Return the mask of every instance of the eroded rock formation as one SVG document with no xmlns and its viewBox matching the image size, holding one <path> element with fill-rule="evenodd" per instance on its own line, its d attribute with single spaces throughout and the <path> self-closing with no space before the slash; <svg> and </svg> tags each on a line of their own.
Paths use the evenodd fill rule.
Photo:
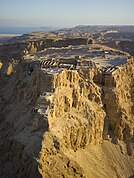
<svg viewBox="0 0 134 178">
<path fill-rule="evenodd" d="M 10 81 L 6 80 L 4 86 L 1 90 L 0 97 L 1 97 L 0 104 L 0 134 L 0 176 L 13 177 L 30 177 L 56 178 L 63 177 L 69 178 L 78 177 L 94 178 L 111 177 L 129 177 L 134 175 L 134 157 L 133 148 L 134 134 L 133 135 L 134 126 L 134 59 L 132 57 L 128 62 L 112 72 L 106 72 L 97 68 L 93 67 L 89 70 L 82 68 L 78 71 L 74 70 L 65 70 L 57 75 L 46 74 L 39 70 L 35 69 L 31 75 L 27 75 L 27 63 L 23 61 L 16 66 L 16 72 L 11 76 Z M 46 112 L 42 115 L 33 110 L 43 104 L 45 106 Z"/>
<path fill-rule="evenodd" d="M 107 119 L 109 123 L 109 128 L 114 134 L 116 140 L 118 143 L 118 140 L 123 141 L 128 144 L 128 150 L 129 154 L 132 154 L 133 150 L 133 146 L 132 146 L 134 138 L 134 96 L 133 92 L 134 80 L 134 62 L 131 58 L 126 64 L 120 67 L 114 72 L 110 75 L 109 74 L 105 74 L 104 81 L 105 79 L 105 85 L 104 89 L 105 97 L 105 103 L 107 115 Z"/>
</svg>

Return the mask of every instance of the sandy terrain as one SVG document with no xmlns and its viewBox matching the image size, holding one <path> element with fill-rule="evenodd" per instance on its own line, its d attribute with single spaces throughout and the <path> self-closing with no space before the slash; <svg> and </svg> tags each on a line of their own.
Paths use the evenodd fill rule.
<svg viewBox="0 0 134 178">
<path fill-rule="evenodd" d="M 9 37 L 21 36 L 21 34 L 0 34 L 0 38 Z"/>
<path fill-rule="evenodd" d="M 108 141 L 103 141 L 102 145 L 98 145 L 96 146 L 92 149 L 79 149 L 79 150 L 75 152 L 71 150 L 68 150 L 65 154 L 71 159 L 75 161 L 80 165 L 81 165 L 84 171 L 87 178 L 107 178 L 105 177 L 114 178 L 118 177 L 122 178 L 126 178 L 129 177 L 130 172 L 132 176 L 133 172 L 133 162 L 130 163 L 129 157 L 126 152 L 125 145 L 126 144 L 122 143 L 122 148 L 124 151 L 124 155 L 122 154 L 120 146 L 118 145 L 113 144 Z"/>
</svg>

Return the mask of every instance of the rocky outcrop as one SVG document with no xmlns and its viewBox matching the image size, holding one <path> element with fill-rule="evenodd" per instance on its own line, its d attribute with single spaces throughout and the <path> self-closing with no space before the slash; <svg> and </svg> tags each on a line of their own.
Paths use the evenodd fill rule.
<svg viewBox="0 0 134 178">
<path fill-rule="evenodd" d="M 63 143 L 61 143 L 62 146 L 76 150 L 79 148 L 83 148 L 89 144 L 94 144 L 102 139 L 103 125 L 105 114 L 102 108 L 103 107 L 101 97 L 102 91 L 93 81 L 94 71 L 90 70 L 91 71 L 84 71 L 82 70 L 78 72 L 74 71 L 66 71 L 62 72 L 59 76 L 55 78 L 54 83 L 55 90 L 52 103 L 53 107 L 48 116 L 49 118 L 49 128 L 53 130 L 57 124 L 57 123 L 61 123 L 61 128 L 55 130 L 61 134 L 59 134 Z M 78 134 L 80 134 L 78 138 Z"/>
<path fill-rule="evenodd" d="M 134 136 L 133 132 L 134 126 L 133 88 L 134 84 L 134 59 L 130 58 L 125 65 L 119 67 L 112 72 L 106 72 L 95 67 L 88 69 L 82 68 L 78 71 L 74 70 L 65 70 L 57 74 L 47 74 L 40 70 L 35 68 L 30 77 L 27 73 L 28 64 L 24 61 L 19 63 L 16 68 L 16 73 L 13 74 L 3 90 L 0 91 L 1 102 L 0 107 L 1 112 L 0 119 L 0 160 L 1 176 L 14 177 L 26 177 L 30 178 L 34 177 L 53 178 L 65 177 L 67 178 L 79 177 L 106 178 L 114 176 L 120 178 L 133 176 L 134 172 L 133 165 L 134 165 L 133 146 L 133 142 Z M 44 114 L 38 113 L 36 109 L 41 107 L 42 104 L 45 109 Z"/>
<path fill-rule="evenodd" d="M 61 161 L 59 158 L 59 154 L 63 158 L 65 153 L 70 159 L 76 160 L 80 167 L 79 170 L 84 170 L 88 172 L 81 173 L 82 175 L 87 177 L 89 176 L 88 171 L 83 167 L 84 163 L 74 157 L 78 153 L 83 154 L 80 149 L 90 149 L 99 145 L 99 143 L 104 142 L 103 140 L 108 140 L 120 146 L 118 149 L 122 154 L 130 154 L 133 158 L 133 131 L 134 127 L 133 108 L 133 68 L 134 64 L 132 58 L 128 63 L 121 67 L 111 74 L 107 74 L 102 72 L 98 70 L 93 69 L 89 71 L 79 71 L 79 73 L 75 72 L 65 71 L 58 76 L 54 80 L 55 92 L 53 96 L 52 105 L 49 112 L 48 116 L 49 126 L 49 132 L 42 143 L 42 148 L 39 162 L 41 166 L 39 170 L 43 177 L 53 177 L 53 175 L 65 175 L 62 177 L 69 177 L 64 168 L 58 169 L 58 165 L 59 165 Z M 123 169 L 119 166 L 119 172 L 114 170 L 117 177 L 122 177 L 123 173 Z M 129 174 L 127 171 L 125 175 L 133 174 L 132 166 L 133 162 L 129 163 L 131 168 Z M 110 147 L 116 152 L 116 149 L 111 145 Z M 95 173 L 89 175 L 96 178 Z M 106 178 L 113 175 L 107 173 Z M 100 173 L 100 177 L 103 177 L 103 173 L 106 173 L 103 169 L 102 176 Z M 51 145 L 47 144 L 51 139 Z M 127 148 L 126 153 L 125 152 L 125 143 Z M 68 154 L 68 150 L 72 150 L 72 152 Z M 111 165 L 109 164 L 108 168 L 112 169 Z M 121 155 L 119 155 L 119 160 L 121 160 Z M 126 164 L 129 164 L 126 158 Z M 103 164 L 107 167 L 105 162 L 101 164 Z M 105 150 L 103 154 L 107 154 Z M 76 168 L 76 172 L 80 172 Z M 69 156 L 72 153 L 73 156 Z M 127 169 L 124 167 L 125 171 Z M 54 162 L 51 160 L 55 160 Z"/>
<path fill-rule="evenodd" d="M 99 144 L 102 140 L 103 128 L 105 115 L 101 98 L 102 90 L 94 83 L 93 79 L 96 75 L 94 69 L 88 71 L 82 70 L 78 72 L 76 71 L 64 71 L 60 74 L 54 78 L 54 85 L 55 91 L 51 103 L 49 113 L 48 112 L 49 132 L 45 134 L 45 138 L 42 144 L 42 148 L 40 156 L 39 162 L 41 166 L 40 171 L 43 177 L 53 177 L 57 175 L 57 177 L 63 175 L 63 177 L 84 177 L 84 174 L 80 166 L 81 165 L 74 164 L 72 160 L 70 162 L 65 156 L 64 152 L 69 149 L 74 150 L 75 153 L 79 149 L 83 149 L 89 146 L 91 147 L 94 145 Z M 58 168 L 60 164 L 64 164 L 59 169 Z"/>
<path fill-rule="evenodd" d="M 105 85 L 104 89 L 105 97 L 105 104 L 107 115 L 107 119 L 109 126 L 109 132 L 113 132 L 114 137 L 115 141 L 123 141 L 127 143 L 128 149 L 129 154 L 133 154 L 133 150 L 134 146 L 133 144 L 134 136 L 134 89 L 134 60 L 130 59 L 126 64 L 120 67 L 114 72 L 110 75 L 109 74 L 105 74 L 104 81 L 105 79 Z"/>
</svg>

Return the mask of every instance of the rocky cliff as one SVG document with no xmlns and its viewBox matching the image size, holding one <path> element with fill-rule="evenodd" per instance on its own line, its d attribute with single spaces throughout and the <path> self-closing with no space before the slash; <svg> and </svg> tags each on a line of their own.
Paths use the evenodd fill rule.
<svg viewBox="0 0 134 178">
<path fill-rule="evenodd" d="M 133 150 L 134 130 L 134 80 L 134 67 L 133 69 L 134 62 L 131 58 L 126 64 L 120 67 L 114 72 L 110 75 L 109 74 L 105 74 L 104 79 L 105 86 L 104 88 L 105 100 L 104 102 L 107 115 L 106 119 L 108 123 L 109 131 L 114 133 L 113 134 L 115 139 L 115 142 L 122 141 L 123 141 L 127 144 L 128 152 L 129 154 L 133 154 Z"/>
<path fill-rule="evenodd" d="M 50 131 L 45 135 L 39 161 L 40 165 L 40 172 L 43 177 L 56 177 L 53 175 L 64 177 L 123 177 L 121 176 L 128 177 L 133 174 L 133 146 L 134 132 L 133 98 L 134 64 L 132 58 L 129 62 L 112 73 L 103 73 L 102 71 L 95 69 L 89 71 L 81 70 L 79 73 L 75 72 L 65 71 L 58 76 L 54 80 L 55 91 L 52 102 L 53 107 L 49 112 L 48 118 Z M 108 154 L 112 160 L 112 164 L 109 164 L 103 161 Z M 95 167 L 90 168 L 91 163 L 90 158 L 94 163 L 94 159 L 100 159 L 96 160 Z M 117 155 L 118 163 L 112 158 Z M 93 149 L 97 149 L 91 155 L 89 152 Z M 106 169 L 105 168 L 113 171 L 111 173 L 103 169 Z M 99 164 L 103 164 L 103 168 L 99 168 Z M 109 153 L 109 149 L 113 150 L 113 153 Z M 128 164 L 130 169 L 126 172 Z M 123 165 L 120 161 L 125 160 Z M 101 158 L 96 158 L 100 155 L 101 153 Z M 126 157 L 130 154 L 130 158 Z M 101 145 L 101 148 L 97 148 Z M 115 169 L 111 168 L 115 166 Z M 119 146 L 119 148 L 115 147 Z"/>
<path fill-rule="evenodd" d="M 71 178 L 75 177 L 98 178 L 111 177 L 126 178 L 134 175 L 134 156 L 133 149 L 134 133 L 133 135 L 134 127 L 134 59 L 130 58 L 127 63 L 112 72 L 108 72 L 94 67 L 90 69 L 81 68 L 79 71 L 73 70 L 65 70 L 56 75 L 47 74 L 40 70 L 35 68 L 31 76 L 27 75 L 27 69 L 28 65 L 25 61 L 21 61 L 16 67 L 16 73 L 13 73 L 10 80 L 4 79 L 1 81 L 0 100 L 0 150 L 0 176 L 13 177 L 31 177 L 57 178 L 62 177 Z M 36 108 L 40 109 L 42 105 L 46 108 L 43 114 L 37 112 Z"/>
</svg>

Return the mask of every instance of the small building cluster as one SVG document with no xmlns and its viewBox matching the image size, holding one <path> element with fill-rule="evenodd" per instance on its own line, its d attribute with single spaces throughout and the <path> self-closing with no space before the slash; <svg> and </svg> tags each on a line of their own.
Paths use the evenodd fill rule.
<svg viewBox="0 0 134 178">
<path fill-rule="evenodd" d="M 54 59 L 56 58 L 50 59 L 45 59 L 47 58 L 37 61 L 32 61 L 32 63 L 29 63 L 28 70 L 27 72 L 29 76 L 30 76 L 34 69 L 36 68 L 40 68 L 43 72 L 50 73 L 58 73 L 63 70 L 65 69 L 70 70 L 78 70 L 83 67 L 84 68 L 91 68 L 96 67 L 96 64 L 92 61 L 88 59 L 81 58 L 80 56 L 76 56 L 73 58 L 66 58 Z"/>
</svg>

